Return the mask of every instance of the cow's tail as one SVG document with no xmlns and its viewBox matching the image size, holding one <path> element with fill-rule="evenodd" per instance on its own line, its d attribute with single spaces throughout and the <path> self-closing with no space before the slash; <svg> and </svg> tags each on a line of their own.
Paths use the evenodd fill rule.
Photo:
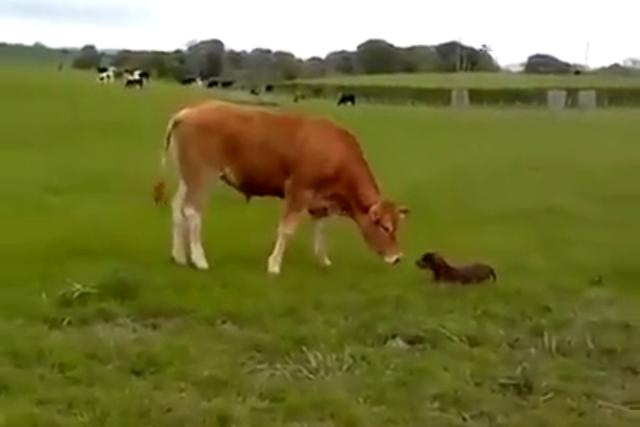
<svg viewBox="0 0 640 427">
<path fill-rule="evenodd" d="M 493 282 L 495 282 L 497 280 L 497 276 L 495 270 L 492 269 L 490 272 L 491 277 Z"/>
<path fill-rule="evenodd" d="M 167 160 L 167 155 L 173 139 L 173 133 L 179 122 L 174 116 L 169 123 L 166 131 L 164 145 L 161 156 L 160 169 L 160 175 L 153 189 L 153 197 L 156 205 L 163 205 L 167 203 L 166 190 L 166 184 L 165 180 L 166 176 Z"/>
</svg>

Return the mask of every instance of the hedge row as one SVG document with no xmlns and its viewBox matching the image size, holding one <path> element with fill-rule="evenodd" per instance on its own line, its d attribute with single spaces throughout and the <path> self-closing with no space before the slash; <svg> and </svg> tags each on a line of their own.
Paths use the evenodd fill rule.
<svg viewBox="0 0 640 427">
<path fill-rule="evenodd" d="M 452 89 L 444 88 L 423 88 L 417 87 L 365 85 L 307 84 L 284 83 L 276 86 L 276 91 L 292 94 L 296 93 L 312 98 L 324 98 L 335 99 L 343 92 L 355 93 L 360 100 L 379 103 L 411 103 L 438 106 L 446 106 L 451 105 Z M 550 88 L 497 88 L 495 89 L 468 89 L 470 104 L 475 105 L 523 105 L 542 106 L 547 105 L 547 94 Z M 586 88 L 582 90 L 595 90 L 597 95 L 597 106 L 630 107 L 640 107 L 640 87 L 636 88 Z M 566 91 L 566 107 L 574 107 L 578 106 L 578 94 L 581 89 L 557 89 Z"/>
</svg>

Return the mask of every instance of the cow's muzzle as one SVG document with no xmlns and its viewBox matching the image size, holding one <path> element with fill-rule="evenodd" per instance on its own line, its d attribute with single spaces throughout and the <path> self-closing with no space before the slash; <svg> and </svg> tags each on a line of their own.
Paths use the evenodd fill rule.
<svg viewBox="0 0 640 427">
<path fill-rule="evenodd" d="M 394 265 L 398 264 L 401 260 L 404 254 L 400 253 L 396 253 L 398 254 L 387 255 L 384 257 L 384 261 L 388 264 L 390 265 Z"/>
</svg>

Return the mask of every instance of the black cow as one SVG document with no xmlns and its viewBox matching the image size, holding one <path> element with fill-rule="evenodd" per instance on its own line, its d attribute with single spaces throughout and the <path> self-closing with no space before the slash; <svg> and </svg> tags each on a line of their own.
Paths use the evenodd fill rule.
<svg viewBox="0 0 640 427">
<path fill-rule="evenodd" d="M 220 86 L 223 88 L 227 88 L 231 87 L 234 83 L 234 81 L 232 80 L 224 80 L 226 81 L 221 81 Z"/>
<path fill-rule="evenodd" d="M 189 77 L 181 79 L 180 83 L 183 85 L 189 85 L 194 84 L 197 80 L 196 78 L 192 77 Z"/>
<path fill-rule="evenodd" d="M 264 90 L 268 93 L 273 91 L 274 87 L 273 85 L 269 84 L 266 85 Z"/>
<path fill-rule="evenodd" d="M 218 87 L 220 82 L 219 81 L 215 79 L 212 79 L 207 82 L 207 87 L 209 88 Z"/>
<path fill-rule="evenodd" d="M 356 98 L 355 94 L 351 93 L 342 93 L 337 103 L 338 106 L 343 105 L 350 103 L 351 105 L 355 105 L 356 103 Z"/>
<path fill-rule="evenodd" d="M 253 87 L 250 91 L 250 94 L 256 96 L 258 96 L 260 92 L 259 91 L 258 89 L 254 88 Z"/>
</svg>

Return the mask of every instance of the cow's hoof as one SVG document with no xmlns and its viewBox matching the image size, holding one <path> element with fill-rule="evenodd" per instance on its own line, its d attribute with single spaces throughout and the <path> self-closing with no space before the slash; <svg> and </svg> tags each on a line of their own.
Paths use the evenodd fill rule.
<svg viewBox="0 0 640 427">
<path fill-rule="evenodd" d="M 170 259 L 172 263 L 182 266 L 184 266 L 188 264 L 186 257 L 176 256 L 177 255 L 172 255 Z"/>
<path fill-rule="evenodd" d="M 199 270 L 208 270 L 209 268 L 209 266 L 207 262 L 205 261 L 201 261 L 197 262 L 192 262 L 193 267 L 194 267 Z"/>
<path fill-rule="evenodd" d="M 280 266 L 269 263 L 267 270 L 268 274 L 275 276 L 280 274 Z"/>
<path fill-rule="evenodd" d="M 191 265 L 195 268 L 199 270 L 207 270 L 209 269 L 209 265 L 205 258 L 193 258 L 191 261 Z"/>
<path fill-rule="evenodd" d="M 320 265 L 325 268 L 328 268 L 332 266 L 332 262 L 328 257 L 324 257 L 320 259 Z"/>
</svg>

